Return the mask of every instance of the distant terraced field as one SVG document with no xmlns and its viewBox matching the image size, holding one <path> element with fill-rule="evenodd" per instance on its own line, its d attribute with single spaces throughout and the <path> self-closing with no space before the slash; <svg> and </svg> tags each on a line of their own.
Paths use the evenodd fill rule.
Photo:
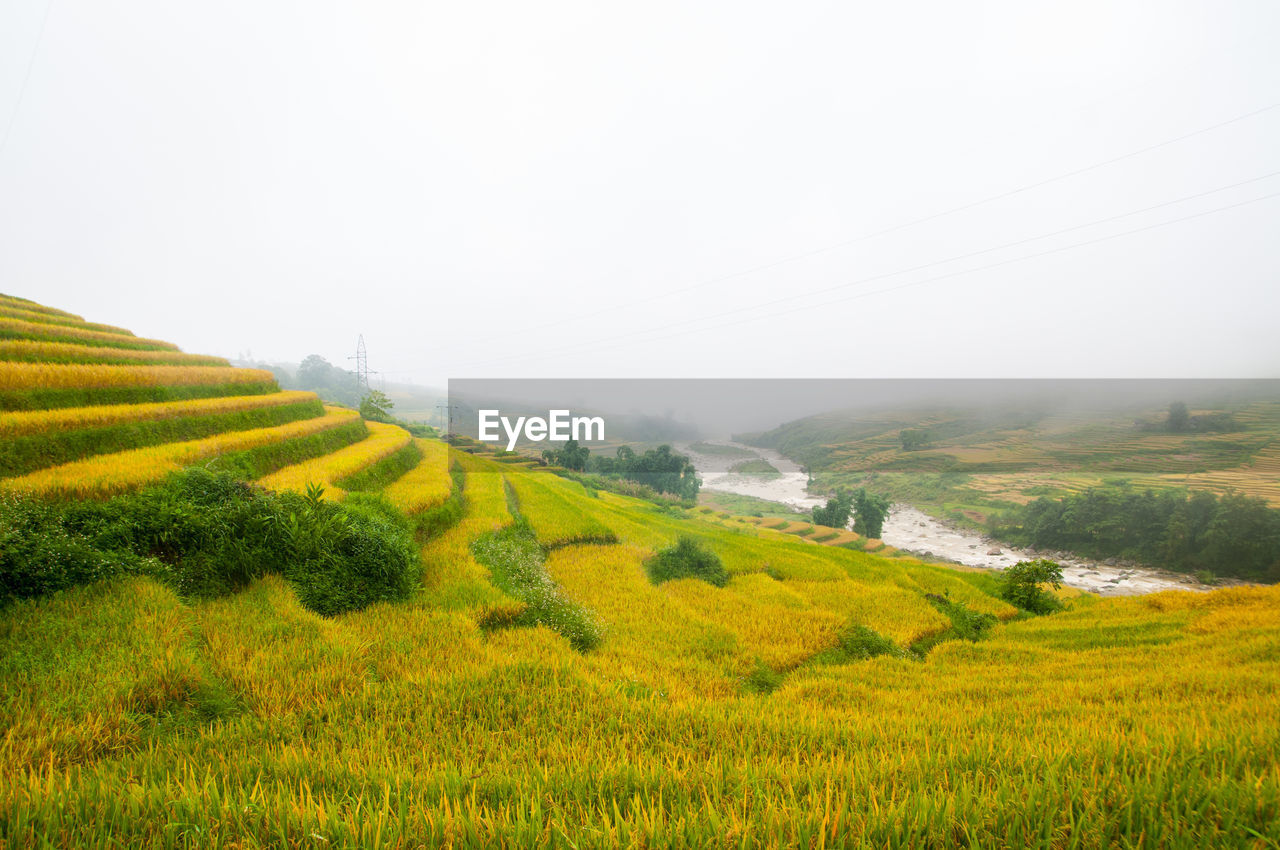
<svg viewBox="0 0 1280 850">
<path fill-rule="evenodd" d="M 1228 409 L 1239 428 L 1221 433 L 1164 433 L 1136 428 L 1132 418 L 1108 414 L 1057 414 L 1026 423 L 939 413 L 921 414 L 919 419 L 906 419 L 901 412 L 879 412 L 853 422 L 842 422 L 829 414 L 785 425 L 766 436 L 762 445 L 782 448 L 795 459 L 812 461 L 819 487 L 875 482 L 882 491 L 934 510 L 972 509 L 977 516 L 994 507 L 1026 503 L 1042 495 L 1066 495 L 1110 482 L 1126 481 L 1134 487 L 1201 489 L 1221 494 L 1233 491 L 1261 498 L 1280 508 L 1280 401 L 1257 401 Z M 903 451 L 899 435 L 906 427 L 930 431 L 934 436 L 923 450 Z M 1143 414 L 1149 420 L 1158 420 L 1163 412 L 1154 409 Z"/>
</svg>

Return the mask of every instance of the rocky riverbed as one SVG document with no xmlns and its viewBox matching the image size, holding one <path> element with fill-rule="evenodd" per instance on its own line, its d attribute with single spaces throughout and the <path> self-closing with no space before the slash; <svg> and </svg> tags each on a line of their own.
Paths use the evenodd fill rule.
<svg viewBox="0 0 1280 850">
<path fill-rule="evenodd" d="M 1101 595 L 1135 595 L 1170 589 L 1208 590 L 1190 576 L 1110 561 L 1098 562 L 1061 552 L 1035 552 L 1010 548 L 968 529 L 955 528 L 909 505 L 895 503 L 883 528 L 882 539 L 895 548 L 968 566 L 1001 570 L 1023 560 L 1046 556 L 1062 565 L 1065 585 Z M 719 440 L 716 444 L 726 446 L 766 461 L 779 470 L 780 476 L 769 478 L 728 472 L 728 467 L 747 458 L 700 454 L 687 445 L 677 446 L 677 450 L 689 456 L 702 477 L 704 489 L 739 494 L 781 503 L 805 514 L 826 500 L 810 494 L 807 488 L 807 477 L 794 462 L 773 451 Z"/>
</svg>

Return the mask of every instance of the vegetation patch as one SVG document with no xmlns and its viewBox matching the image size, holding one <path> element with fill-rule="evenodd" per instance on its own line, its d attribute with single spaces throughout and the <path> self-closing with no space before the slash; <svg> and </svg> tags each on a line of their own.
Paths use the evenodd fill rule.
<svg viewBox="0 0 1280 850">
<path fill-rule="evenodd" d="M 1045 559 L 1019 562 L 1003 571 L 1000 577 L 1000 597 L 1026 612 L 1039 615 L 1050 614 L 1063 608 L 1063 603 L 1040 586 L 1048 585 L 1055 589 L 1061 588 L 1062 576 L 1061 567 L 1055 562 Z"/>
<path fill-rule="evenodd" d="M 743 688 L 748 692 L 768 695 L 781 686 L 784 680 L 783 674 L 773 669 L 763 662 L 758 660 L 752 668 L 742 679 Z"/>
<path fill-rule="evenodd" d="M 645 566 L 651 580 L 656 584 L 676 579 L 693 578 L 701 580 L 718 587 L 728 585 L 729 575 L 719 557 L 691 536 L 681 536 L 674 546 L 661 550 L 646 562 Z"/>
<path fill-rule="evenodd" d="M 325 615 L 361 608 L 376 601 L 407 598 L 418 579 L 421 563 L 406 519 L 390 505 L 372 497 L 343 506 L 323 502 L 320 492 L 273 494 L 228 476 L 196 468 L 172 475 L 160 485 L 106 501 L 48 502 L 25 497 L 4 497 L 0 505 L 0 600 L 31 598 L 121 574 L 148 575 L 168 583 L 187 598 L 210 598 L 237 591 L 254 579 L 270 573 L 283 573 L 295 586 L 304 605 Z"/>
<path fill-rule="evenodd" d="M 985 638 L 998 620 L 993 614 L 974 611 L 961 602 L 951 599 L 949 593 L 942 595 L 928 592 L 925 597 L 936 609 L 947 616 L 951 623 L 950 627 L 945 631 L 924 637 L 912 643 L 910 650 L 914 655 L 921 657 L 928 654 L 931 649 L 944 641 L 957 639 L 975 642 Z"/>
<path fill-rule="evenodd" d="M 1207 571 L 1220 575 L 1275 582 L 1280 579 L 1280 509 L 1271 508 L 1261 499 L 1236 494 L 1219 497 L 1204 491 L 1192 493 L 1139 491 L 1117 486 L 1094 488 L 1056 500 L 1043 497 L 1020 509 L 1010 510 L 992 522 L 991 535 L 1018 545 L 1073 551 L 1095 558 L 1122 557 L 1185 572 Z"/>
<path fill-rule="evenodd" d="M 836 652 L 839 659 L 845 661 L 858 661 L 886 655 L 900 658 L 905 655 L 891 639 L 864 625 L 852 625 L 840 634 Z"/>
<path fill-rule="evenodd" d="M 602 628 L 588 611 L 570 600 L 545 570 L 545 553 L 527 519 L 517 515 L 513 523 L 497 531 L 480 536 L 472 543 L 471 550 L 477 561 L 489 568 L 492 580 L 498 588 L 523 604 L 523 609 L 507 608 L 502 618 L 486 620 L 487 626 L 545 626 L 563 635 L 578 652 L 586 652 L 598 646 L 603 636 Z"/>
<path fill-rule="evenodd" d="M 729 472 L 737 474 L 754 476 L 770 480 L 780 478 L 781 474 L 777 468 L 763 459 L 757 458 L 736 463 L 730 467 Z"/>
</svg>

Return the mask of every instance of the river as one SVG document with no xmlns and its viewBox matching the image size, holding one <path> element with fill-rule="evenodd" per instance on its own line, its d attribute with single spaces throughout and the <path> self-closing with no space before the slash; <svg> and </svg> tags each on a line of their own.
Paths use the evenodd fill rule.
<svg viewBox="0 0 1280 850">
<path fill-rule="evenodd" d="M 882 540 L 895 548 L 974 567 L 1002 569 L 1021 561 L 1047 556 L 1007 547 L 970 530 L 951 526 L 909 505 L 894 504 L 882 530 Z M 782 474 L 775 478 L 725 472 L 727 466 L 750 458 L 745 456 L 730 458 L 700 454 L 687 444 L 676 446 L 677 450 L 688 455 L 700 474 L 703 489 L 750 496 L 784 504 L 804 514 L 825 503 L 825 499 L 809 494 L 807 486 L 807 476 L 796 463 L 774 451 L 729 441 L 716 441 L 714 445 L 730 447 L 768 462 Z M 1190 576 L 1159 570 L 1102 563 L 1064 553 L 1056 553 L 1051 557 L 1062 566 L 1064 584 L 1097 594 L 1109 596 L 1136 595 L 1171 589 L 1203 591 L 1208 589 Z"/>
</svg>

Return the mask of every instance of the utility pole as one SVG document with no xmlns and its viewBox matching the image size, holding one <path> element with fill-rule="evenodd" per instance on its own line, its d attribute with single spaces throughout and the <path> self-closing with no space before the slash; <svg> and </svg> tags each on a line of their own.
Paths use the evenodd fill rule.
<svg viewBox="0 0 1280 850">
<path fill-rule="evenodd" d="M 447 438 L 452 435 L 453 425 L 453 411 L 459 406 L 446 403 L 440 403 L 436 405 L 437 410 L 441 411 L 441 417 L 442 423 L 446 423 L 445 433 Z"/>
</svg>

